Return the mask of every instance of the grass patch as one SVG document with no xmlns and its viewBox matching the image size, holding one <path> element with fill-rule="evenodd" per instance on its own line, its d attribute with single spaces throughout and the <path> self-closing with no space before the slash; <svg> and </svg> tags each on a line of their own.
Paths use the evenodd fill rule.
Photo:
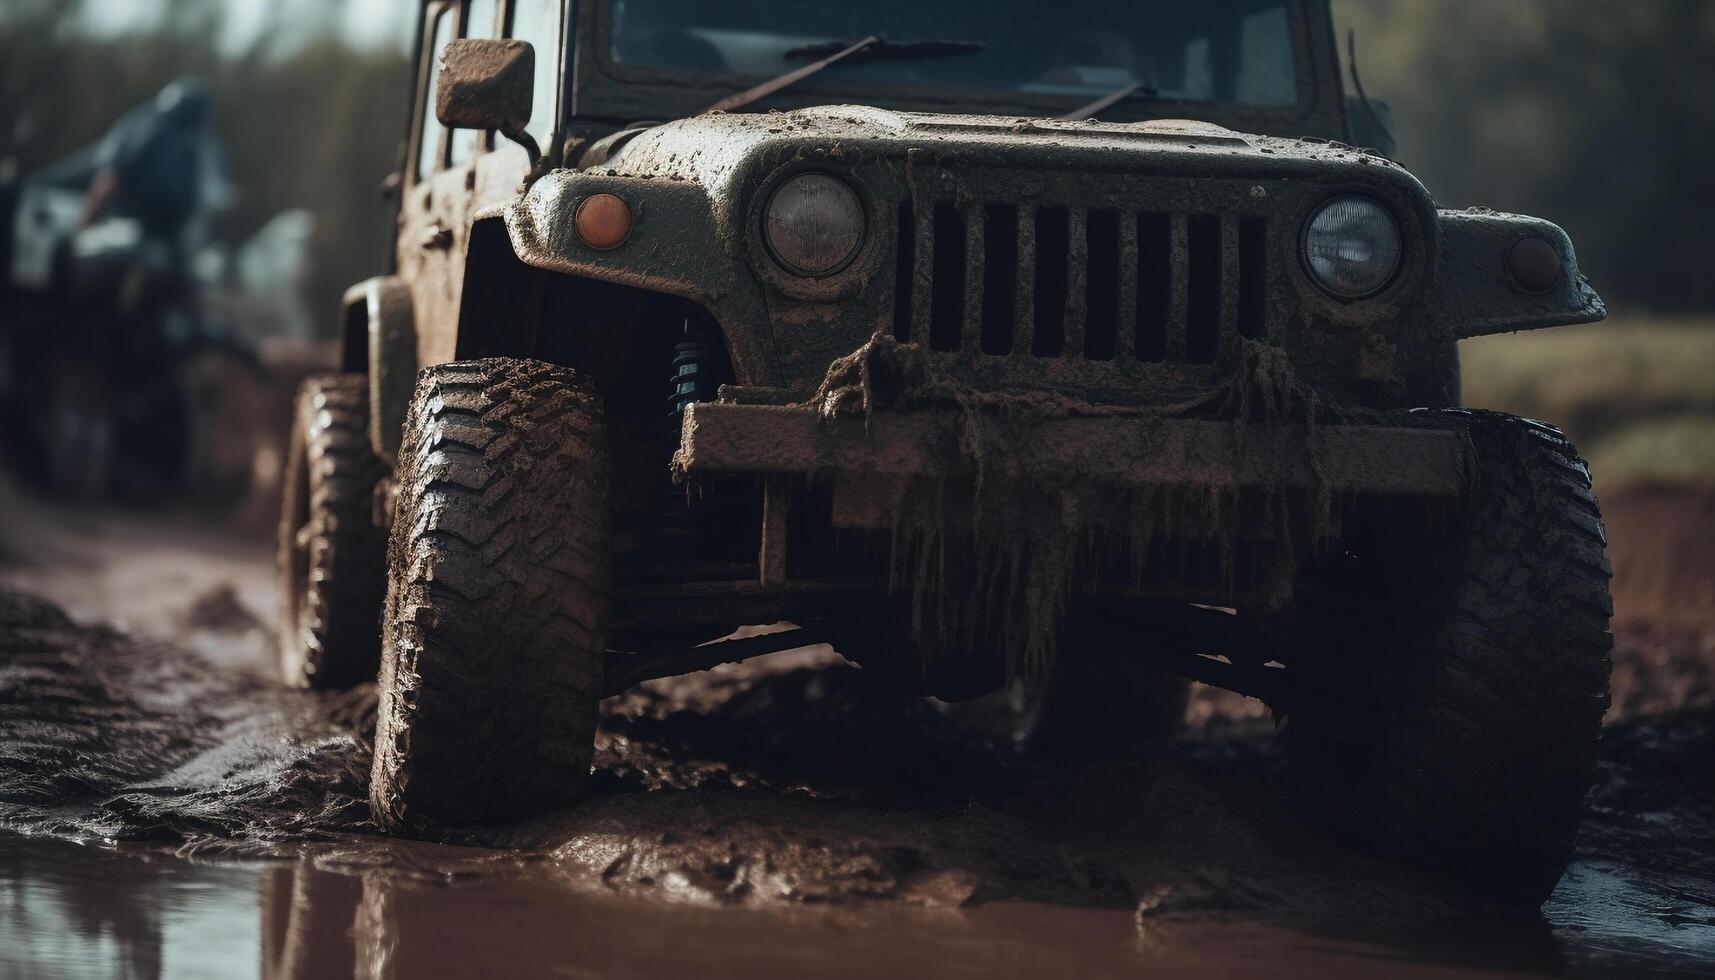
<svg viewBox="0 0 1715 980">
<path fill-rule="evenodd" d="M 1563 427 L 1605 482 L 1634 477 L 1715 475 L 1715 319 L 1634 319 L 1473 339 L 1461 342 L 1465 404 L 1542 419 Z"/>
</svg>

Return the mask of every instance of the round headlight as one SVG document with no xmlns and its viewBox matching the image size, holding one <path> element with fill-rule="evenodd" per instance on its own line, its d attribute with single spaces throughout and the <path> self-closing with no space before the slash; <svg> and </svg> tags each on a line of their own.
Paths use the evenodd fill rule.
<svg viewBox="0 0 1715 980">
<path fill-rule="evenodd" d="M 774 192 L 765 209 L 763 224 L 764 237 L 771 252 L 790 272 L 807 277 L 827 276 L 838 271 L 851 261 L 863 243 L 866 222 L 861 200 L 848 184 L 828 174 L 804 173 L 790 178 Z"/>
<path fill-rule="evenodd" d="M 1324 202 L 1309 218 L 1303 238 L 1304 259 L 1309 272 L 1322 288 L 1341 298 L 1358 298 L 1378 292 L 1391 280 L 1401 264 L 1402 236 L 1398 224 L 1389 212 L 1373 200 L 1356 195 L 1343 195 Z"/>
</svg>

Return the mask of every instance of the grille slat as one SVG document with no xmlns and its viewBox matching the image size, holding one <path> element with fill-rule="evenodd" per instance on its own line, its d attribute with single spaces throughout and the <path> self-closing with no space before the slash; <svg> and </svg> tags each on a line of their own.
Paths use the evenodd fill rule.
<svg viewBox="0 0 1715 980">
<path fill-rule="evenodd" d="M 1034 303 L 1036 272 L 1036 242 L 1035 227 L 1037 215 L 1034 208 L 1020 210 L 1017 217 L 1015 304 L 1011 350 L 1014 355 L 1025 356 L 1030 354 L 1034 329 Z"/>
<path fill-rule="evenodd" d="M 1118 245 L 1117 268 L 1117 316 L 1115 346 L 1115 359 L 1130 360 L 1137 356 L 1138 305 L 1140 282 L 1138 222 L 1129 215 L 1120 215 L 1117 219 Z"/>
<path fill-rule="evenodd" d="M 962 349 L 981 350 L 982 338 L 983 298 L 986 285 L 987 262 L 985 244 L 985 209 L 980 206 L 962 207 L 965 238 L 963 256 L 966 273 L 964 279 L 963 315 L 960 332 Z"/>
<path fill-rule="evenodd" d="M 1063 355 L 1071 357 L 1088 357 L 1086 340 L 1088 285 L 1088 240 L 1087 213 L 1081 209 L 1070 209 L 1067 214 L 1067 237 L 1066 288 L 1063 319 L 1064 342 L 1062 348 Z"/>
<path fill-rule="evenodd" d="M 1229 356 L 1237 346 L 1239 315 L 1239 290 L 1233 287 L 1241 279 L 1240 220 L 1234 215 L 1222 215 L 1219 220 L 1220 264 L 1220 285 L 1217 344 L 1220 357 Z"/>
<path fill-rule="evenodd" d="M 935 280 L 932 272 L 934 259 L 933 205 L 918 208 L 914 216 L 914 244 L 915 258 L 910 286 L 912 297 L 912 340 L 926 344 L 930 341 L 930 316 Z"/>
<path fill-rule="evenodd" d="M 1099 362 L 1213 365 L 1233 356 L 1241 338 L 1267 335 L 1267 219 L 1242 213 L 1140 212 L 1049 204 L 1035 205 L 965 200 L 902 203 L 898 209 L 894 335 L 948 355 L 1021 357 Z"/>
<path fill-rule="evenodd" d="M 1166 327 L 1164 360 L 1177 363 L 1186 361 L 1189 251 L 1188 240 L 1188 220 L 1185 214 L 1174 214 L 1169 217 L 1168 268 L 1168 311 Z"/>
</svg>

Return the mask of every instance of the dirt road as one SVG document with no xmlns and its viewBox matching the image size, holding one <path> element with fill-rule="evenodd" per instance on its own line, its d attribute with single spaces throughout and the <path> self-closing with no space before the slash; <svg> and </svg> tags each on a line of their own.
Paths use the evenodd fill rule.
<svg viewBox="0 0 1715 980">
<path fill-rule="evenodd" d="M 135 975 L 185 975 L 175 965 L 234 963 L 275 976 L 458 974 L 485 962 L 531 973 L 566 968 L 590 975 L 955 975 L 1130 974 L 1147 967 L 1192 974 L 1370 975 L 1379 960 L 1402 975 L 1701 973 L 1715 962 L 1715 616 L 1700 603 L 1711 552 L 1691 550 L 1715 528 L 1708 489 L 1654 487 L 1607 498 L 1621 572 L 1615 707 L 1576 863 L 1539 917 L 1505 917 L 1427 877 L 1352 852 L 1316 829 L 1282 793 L 1270 721 L 1257 704 L 1202 691 L 1185 739 L 1142 757 L 1051 756 L 975 739 L 948 713 L 874 683 L 819 647 L 642 687 L 606 703 L 591 800 L 462 848 L 398 843 L 374 834 L 364 803 L 372 690 L 327 697 L 278 689 L 270 675 L 271 574 L 266 543 L 230 540 L 183 518 L 57 510 L 18 499 L 0 577 L 0 826 L 21 837 L 0 838 L 0 971 L 124 958 Z"/>
</svg>

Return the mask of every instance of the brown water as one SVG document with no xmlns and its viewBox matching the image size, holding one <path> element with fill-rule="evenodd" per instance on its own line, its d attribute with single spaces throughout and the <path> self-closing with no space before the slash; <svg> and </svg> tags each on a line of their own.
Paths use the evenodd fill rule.
<svg viewBox="0 0 1715 980">
<path fill-rule="evenodd" d="M 229 977 L 431 977 L 557 975 L 584 977 L 999 977 L 1165 975 L 1191 977 L 1458 977 L 1557 975 L 1708 975 L 1710 947 L 1648 950 L 1640 935 L 1595 934 L 1570 920 L 1487 921 L 1458 918 L 1387 927 L 1310 929 L 1226 919 L 1140 924 L 1130 912 L 1003 901 L 965 910 L 818 907 L 765 911 L 619 900 L 580 894 L 535 876 L 483 876 L 451 881 L 385 870 L 321 871 L 312 857 L 272 862 L 207 862 L 44 839 L 0 838 L 0 976 Z"/>
</svg>

